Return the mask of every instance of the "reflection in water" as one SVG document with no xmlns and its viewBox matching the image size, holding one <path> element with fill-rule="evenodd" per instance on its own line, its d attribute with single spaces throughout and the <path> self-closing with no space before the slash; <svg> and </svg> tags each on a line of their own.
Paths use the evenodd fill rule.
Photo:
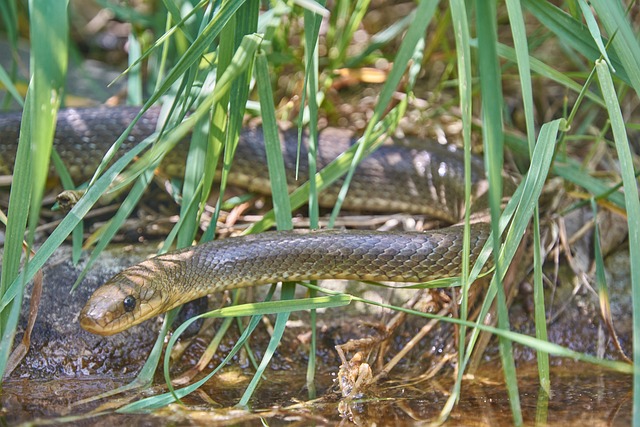
<svg viewBox="0 0 640 427">
<path fill-rule="evenodd" d="M 230 369 L 184 401 L 192 409 L 163 409 L 155 416 L 162 417 L 162 423 L 183 422 L 216 421 L 216 425 L 253 425 L 261 417 L 267 419 L 270 425 L 279 425 L 294 418 L 303 424 L 342 423 L 346 425 L 411 425 L 418 421 L 435 420 L 448 397 L 447 393 L 451 386 L 451 375 L 416 384 L 388 382 L 368 391 L 361 399 L 354 399 L 349 402 L 349 420 L 341 419 L 338 412 L 339 395 L 333 391 L 333 375 L 327 373 L 318 377 L 320 399 L 305 403 L 305 370 L 290 366 L 291 370 L 268 371 L 268 376 L 252 402 L 253 413 L 229 408 L 236 404 L 250 378 L 250 374 Z M 581 363 L 565 362 L 564 366 L 552 367 L 552 391 L 549 397 L 539 387 L 534 363 L 519 367 L 519 389 L 525 425 L 598 426 L 627 426 L 631 424 L 631 377 L 603 370 Z M 4 385 L 0 399 L 2 410 L 2 422 L 10 425 L 34 419 L 85 414 L 95 407 L 75 407 L 74 402 L 113 387 L 114 382 L 94 379 L 80 381 L 74 379 L 43 382 L 12 380 Z M 512 426 L 512 418 L 506 392 L 500 380 L 502 370 L 497 367 L 485 367 L 471 379 L 464 380 L 461 400 L 446 425 L 485 426 Z M 99 422 L 155 424 L 149 415 L 130 416 L 108 414 L 99 418 Z"/>
<path fill-rule="evenodd" d="M 630 376 L 602 370 L 586 364 L 575 364 L 568 362 L 567 366 L 552 367 L 551 388 L 551 396 L 547 395 L 539 386 L 535 364 L 519 369 L 519 389 L 524 420 L 526 425 L 599 426 L 622 425 L 627 426 L 631 424 L 631 392 L 632 384 Z M 512 421 L 506 392 L 503 386 L 485 385 L 475 383 L 464 389 L 466 396 L 455 411 L 466 425 L 511 425 Z"/>
</svg>

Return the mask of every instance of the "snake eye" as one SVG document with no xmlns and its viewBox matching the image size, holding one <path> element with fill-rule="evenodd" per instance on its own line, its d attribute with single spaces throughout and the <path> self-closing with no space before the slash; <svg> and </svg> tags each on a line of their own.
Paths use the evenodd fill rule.
<svg viewBox="0 0 640 427">
<path fill-rule="evenodd" d="M 129 295 L 124 298 L 123 302 L 124 308 L 126 312 L 130 312 L 133 311 L 136 306 L 136 299 L 133 295 Z"/>
</svg>

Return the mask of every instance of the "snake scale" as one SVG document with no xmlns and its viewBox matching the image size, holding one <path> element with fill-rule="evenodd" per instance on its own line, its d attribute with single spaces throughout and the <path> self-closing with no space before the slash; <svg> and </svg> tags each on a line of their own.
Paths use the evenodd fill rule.
<svg viewBox="0 0 640 427">
<path fill-rule="evenodd" d="M 462 226 L 452 226 L 443 229 L 425 232 L 385 232 L 354 230 L 329 230 L 309 232 L 268 232 L 257 235 L 222 239 L 149 259 L 122 271 L 96 290 L 80 314 L 80 324 L 86 331 L 103 335 L 111 335 L 194 299 L 223 290 L 283 281 L 325 279 L 329 278 L 401 282 L 419 282 L 460 275 L 462 251 Z M 464 213 L 463 158 L 460 152 L 433 142 L 416 141 L 409 145 L 385 145 L 363 161 L 356 170 L 344 207 L 348 209 L 385 212 L 405 212 L 423 214 L 451 223 L 459 222 Z M 59 112 L 54 146 L 76 182 L 88 179 L 106 151 L 140 110 L 135 107 L 64 109 Z M 259 193 L 269 193 L 268 171 L 261 128 L 251 127 L 243 130 L 228 183 Z M 0 174 L 11 174 L 19 135 L 20 113 L 0 114 Z M 318 169 L 322 168 L 354 142 L 347 131 L 327 129 L 319 135 Z M 138 122 L 121 148 L 126 151 L 156 130 L 160 110 L 151 108 Z M 297 132 L 282 132 L 281 145 L 289 182 L 294 185 L 297 150 Z M 184 173 L 186 146 L 178 146 L 161 167 L 172 176 Z M 475 260 L 489 234 L 489 226 L 477 222 L 471 229 L 471 261 Z M 472 167 L 473 199 L 481 200 L 486 192 L 481 161 L 474 160 Z M 320 196 L 320 205 L 331 206 L 335 201 L 341 182 L 337 182 Z M 306 176 L 306 141 L 303 142 L 299 176 Z"/>
</svg>

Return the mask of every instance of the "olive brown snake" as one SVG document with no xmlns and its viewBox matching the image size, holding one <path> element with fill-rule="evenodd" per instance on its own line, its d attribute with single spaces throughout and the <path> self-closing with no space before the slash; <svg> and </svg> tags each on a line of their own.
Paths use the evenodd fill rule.
<svg viewBox="0 0 640 427">
<path fill-rule="evenodd" d="M 102 336 L 114 334 L 186 302 L 221 290 L 285 281 L 324 279 L 330 278 L 398 282 L 423 282 L 439 278 L 459 276 L 461 271 L 463 227 L 454 226 L 426 232 L 385 232 L 354 230 L 331 230 L 308 232 L 270 232 L 249 236 L 223 239 L 154 257 L 121 272 L 97 289 L 80 314 L 81 327 Z M 409 146 L 385 145 L 364 160 L 356 170 L 344 207 L 359 210 L 426 214 L 452 224 L 460 221 L 464 214 L 463 154 L 435 143 L 422 143 Z M 55 143 L 56 149 L 74 177 L 79 181 L 88 179 L 105 151 L 122 132 L 139 110 L 134 107 L 65 109 L 59 112 Z M 268 173 L 260 128 L 247 128 L 241 135 L 229 183 L 260 193 L 269 192 Z M 12 173 L 20 121 L 20 113 L 0 114 L 0 175 Z M 322 168 L 353 142 L 345 131 L 329 129 L 320 134 L 318 168 Z M 159 110 L 150 110 L 135 127 L 121 149 L 125 150 L 155 131 Z M 284 132 L 282 140 L 282 149 L 290 185 L 294 181 L 297 136 L 295 132 Z M 475 260 L 489 234 L 489 226 L 479 223 L 471 226 L 471 262 Z M 474 199 L 481 199 L 486 191 L 481 163 L 474 162 L 472 175 Z M 164 167 L 170 174 L 180 174 L 184 168 L 184 154 L 175 153 Z M 330 206 L 334 203 L 341 181 L 320 196 L 321 205 Z M 306 151 L 302 149 L 300 176 L 306 176 Z"/>
</svg>

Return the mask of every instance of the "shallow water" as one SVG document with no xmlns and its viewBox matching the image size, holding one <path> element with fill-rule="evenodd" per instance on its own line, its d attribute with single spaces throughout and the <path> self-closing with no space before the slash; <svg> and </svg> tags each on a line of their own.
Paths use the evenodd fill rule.
<svg viewBox="0 0 640 427">
<path fill-rule="evenodd" d="M 320 398 L 309 401 L 304 386 L 304 369 L 270 371 L 251 402 L 251 411 L 234 408 L 251 375 L 233 368 L 211 381 L 201 390 L 185 399 L 186 406 L 172 405 L 153 414 L 137 415 L 120 415 L 108 410 L 101 416 L 89 415 L 99 404 L 74 405 L 79 400 L 111 389 L 121 384 L 109 379 L 62 379 L 50 381 L 12 380 L 5 383 L 0 398 L 2 409 L 2 424 L 9 425 L 38 420 L 44 423 L 64 416 L 71 424 L 86 425 L 112 423 L 119 425 L 209 424 L 222 425 L 259 425 L 261 417 L 270 425 L 297 424 L 333 425 L 340 423 L 347 425 L 407 425 L 435 420 L 446 401 L 451 384 L 451 373 L 414 385 L 409 379 L 400 384 L 389 381 L 366 390 L 363 398 L 344 403 L 333 389 L 333 375 L 329 372 L 319 375 L 317 383 Z M 518 367 L 521 404 L 525 425 L 600 426 L 627 426 L 631 424 L 631 377 L 580 363 L 568 362 L 552 369 L 552 393 L 548 398 L 539 388 L 534 364 Z M 445 425 L 486 426 L 510 426 L 513 421 L 505 389 L 500 381 L 501 369 L 484 368 L 482 372 L 464 381 L 462 399 Z"/>
</svg>

